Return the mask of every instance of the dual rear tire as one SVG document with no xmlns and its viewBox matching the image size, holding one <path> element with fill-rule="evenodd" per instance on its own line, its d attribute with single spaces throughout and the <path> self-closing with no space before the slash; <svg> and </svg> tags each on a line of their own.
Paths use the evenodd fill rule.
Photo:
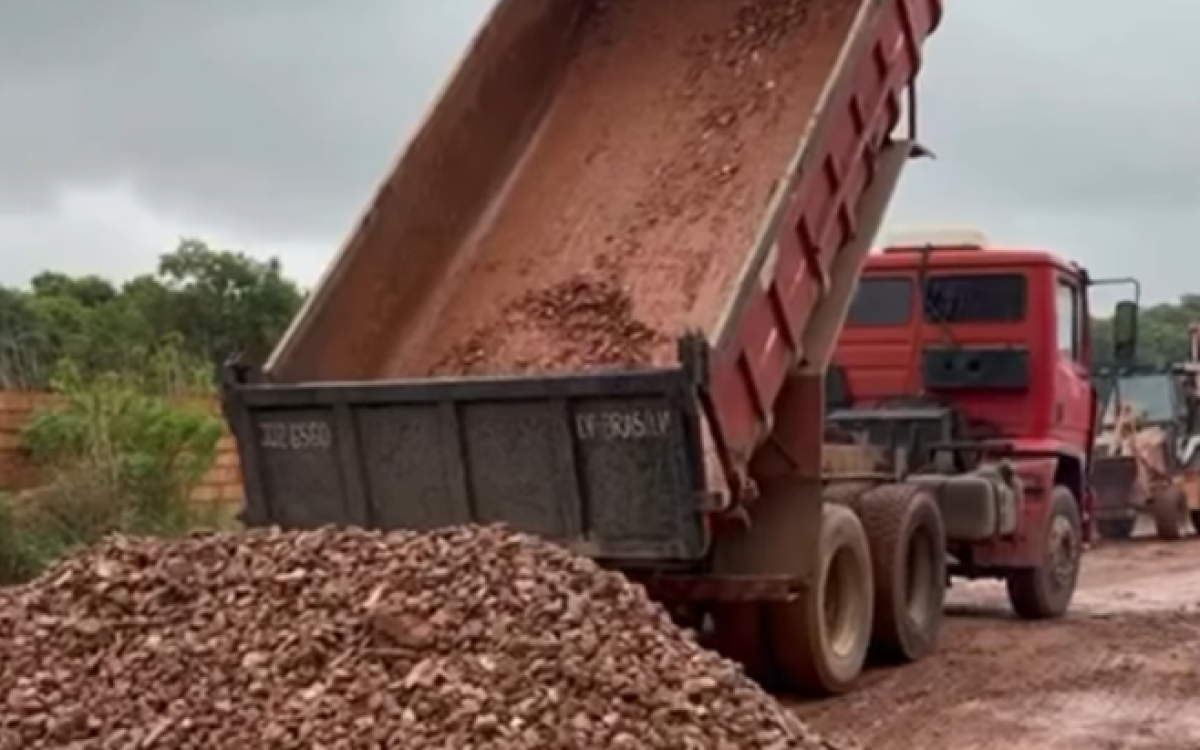
<svg viewBox="0 0 1200 750">
<path fill-rule="evenodd" d="M 875 617 L 872 629 L 872 655 L 879 661 L 891 663 L 914 662 L 935 651 L 942 623 L 947 581 L 944 523 L 935 498 L 929 491 L 914 485 L 894 484 L 881 486 L 848 501 L 863 525 L 872 554 L 872 570 L 875 582 Z"/>
<path fill-rule="evenodd" d="M 934 650 L 941 624 L 946 578 L 943 524 L 935 501 L 928 491 L 909 485 L 887 485 L 864 491 L 828 493 L 821 511 L 818 561 L 809 586 L 792 601 L 766 604 L 726 604 L 712 613 L 717 650 L 743 664 L 751 676 L 767 686 L 811 695 L 834 695 L 851 689 L 870 655 L 892 662 L 914 661 Z"/>
<path fill-rule="evenodd" d="M 718 651 L 742 665 L 748 674 L 766 688 L 812 695 L 834 695 L 848 691 L 861 672 L 866 658 L 873 612 L 873 586 L 869 550 L 861 523 L 848 508 L 827 503 L 821 510 L 818 561 L 809 586 L 787 602 L 721 604 L 712 613 L 714 641 Z"/>
</svg>

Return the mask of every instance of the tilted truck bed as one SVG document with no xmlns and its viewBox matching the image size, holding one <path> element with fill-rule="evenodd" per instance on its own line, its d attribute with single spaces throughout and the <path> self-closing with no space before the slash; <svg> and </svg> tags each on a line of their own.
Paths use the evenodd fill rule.
<svg viewBox="0 0 1200 750">
<path fill-rule="evenodd" d="M 436 105 L 352 237 L 275 352 L 260 383 L 237 374 L 226 385 L 226 405 L 244 463 L 248 521 L 299 525 L 350 522 L 373 526 L 425 528 L 463 521 L 507 521 L 606 560 L 687 563 L 705 557 L 710 534 L 703 511 L 739 495 L 751 456 L 770 431 L 771 414 L 788 372 L 798 365 L 823 368 L 865 255 L 913 143 L 889 138 L 900 117 L 902 95 L 917 73 L 920 46 L 941 18 L 940 0 L 611 0 L 505 0 L 499 3 Z M 493 377 L 424 377 L 454 372 L 533 373 Z"/>
</svg>

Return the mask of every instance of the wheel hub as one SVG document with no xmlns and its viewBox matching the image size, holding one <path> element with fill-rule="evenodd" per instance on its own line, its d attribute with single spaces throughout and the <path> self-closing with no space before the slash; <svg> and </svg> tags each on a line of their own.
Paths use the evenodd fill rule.
<svg viewBox="0 0 1200 750">
<path fill-rule="evenodd" d="M 933 539 L 926 528 L 922 528 L 913 536 L 908 552 L 908 572 L 905 589 L 905 607 L 910 618 L 923 627 L 929 619 L 934 608 L 931 601 L 935 593 L 931 587 L 935 556 L 934 545 L 941 544 L 941 540 Z"/>
<path fill-rule="evenodd" d="M 852 554 L 845 550 L 840 550 L 831 561 L 821 609 L 823 622 L 831 651 L 843 658 L 854 649 L 858 639 L 858 624 L 861 618 L 860 610 L 864 603 L 857 583 L 863 574 Z"/>
<path fill-rule="evenodd" d="M 1079 540 L 1069 519 L 1063 516 L 1054 516 L 1052 523 L 1050 537 L 1049 560 L 1053 583 L 1060 589 L 1069 585 L 1075 573 L 1080 553 L 1079 546 Z"/>
</svg>

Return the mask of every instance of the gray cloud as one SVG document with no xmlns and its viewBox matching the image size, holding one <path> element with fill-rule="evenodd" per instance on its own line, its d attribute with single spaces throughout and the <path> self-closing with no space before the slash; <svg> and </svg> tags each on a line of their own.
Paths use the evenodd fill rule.
<svg viewBox="0 0 1200 750">
<path fill-rule="evenodd" d="M 212 232 L 287 253 L 288 265 L 310 279 L 333 251 L 493 0 L 359 0 L 351 5 L 314 0 L 208 1 L 114 0 L 92 17 L 70 13 L 64 4 L 0 0 L 0 102 L 0 258 L 24 251 L 25 261 L 0 263 L 0 279 L 55 263 L 124 273 L 150 253 L 147 238 L 122 249 L 116 228 L 86 250 L 53 247 L 72 232 L 59 200 L 64 188 L 127 184 L 155 214 L 198 234 Z M 1191 134 L 1200 131 L 1200 91 L 1190 85 L 1188 71 L 1200 67 L 1200 49 L 1192 41 L 1200 6 L 1190 0 L 1156 0 L 1131 11 L 1127 5 L 1093 0 L 949 2 L 946 22 L 930 45 L 921 87 L 922 135 L 940 159 L 911 167 L 890 218 L 897 224 L 944 222 L 976 224 L 1003 241 L 1051 246 L 1105 274 L 1142 273 L 1153 297 L 1172 296 L 1192 287 L 1185 265 L 1200 214 L 1200 156 Z"/>
<path fill-rule="evenodd" d="M 1190 245 L 1200 224 L 1200 152 L 1193 145 L 1200 130 L 1200 91 L 1186 83 L 1200 56 L 1191 31 L 1200 19 L 1200 5 L 1182 0 L 1164 0 L 1139 6 L 1137 12 L 1110 2 L 1007 0 L 1002 3 L 954 3 L 931 46 L 920 87 L 923 136 L 940 158 L 911 168 L 891 217 L 898 222 L 964 219 L 1002 240 L 1050 247 L 1088 265 L 1096 274 L 1143 276 L 1149 295 L 1159 299 L 1200 287 L 1200 273 L 1189 279 Z"/>
<path fill-rule="evenodd" d="M 1190 146 L 1200 125 L 1200 92 L 1186 85 L 1188 63 L 1200 61 L 1188 21 L 1200 21 L 1200 6 L 1181 0 L 1165 0 L 1144 6 L 1136 15 L 1121 9 L 1105 12 L 1108 3 L 1057 2 L 1053 7 L 1029 0 L 973 4 L 970 10 L 950 11 L 946 26 L 933 43 L 933 59 L 923 86 L 929 106 L 923 113 L 931 136 L 947 157 L 943 172 L 954 179 L 956 188 L 1010 207 L 1051 205 L 1062 209 L 1117 210 L 1189 206 L 1200 191 L 1200 153 Z"/>
<path fill-rule="evenodd" d="M 0 193 L 8 205 L 42 206 L 62 184 L 130 180 L 156 208 L 297 241 L 345 222 L 351 206 L 357 207 L 379 178 L 491 1 L 361 0 L 351 5 L 312 0 L 211 0 L 202 4 L 180 0 L 115 0 L 94 16 L 82 17 L 62 4 L 6 0 L 0 3 L 0 97 L 6 103 L 0 123 Z"/>
</svg>

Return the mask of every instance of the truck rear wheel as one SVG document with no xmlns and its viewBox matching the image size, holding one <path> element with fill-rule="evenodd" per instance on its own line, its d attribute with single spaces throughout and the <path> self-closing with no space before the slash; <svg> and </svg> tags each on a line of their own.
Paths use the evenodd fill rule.
<svg viewBox="0 0 1200 750">
<path fill-rule="evenodd" d="M 935 650 L 942 623 L 947 579 L 944 525 L 936 499 L 928 490 L 913 485 L 893 484 L 879 487 L 850 501 L 849 505 L 857 514 L 864 527 L 870 548 L 875 589 L 872 652 L 875 657 L 888 662 L 911 662 L 921 659 Z"/>
<path fill-rule="evenodd" d="M 1055 618 L 1064 615 L 1068 609 L 1077 585 L 1082 555 L 1082 525 L 1080 511 L 1072 492 L 1064 486 L 1056 486 L 1053 491 L 1050 511 L 1044 543 L 1045 547 L 1043 563 L 1037 568 L 1016 570 L 1008 575 L 1006 583 L 1010 603 L 1017 615 L 1030 620 Z"/>
<path fill-rule="evenodd" d="M 765 686 L 814 695 L 832 695 L 848 691 L 863 669 L 871 639 L 873 593 L 868 542 L 860 521 L 849 508 L 827 503 L 822 509 L 818 541 L 819 558 L 809 586 L 792 601 L 777 603 L 722 603 L 712 610 L 714 644 L 719 652 L 742 665 L 748 675 Z M 795 547 L 792 554 L 809 554 L 805 547 Z"/>
<path fill-rule="evenodd" d="M 1179 487 L 1171 487 L 1157 494 L 1152 501 L 1152 510 L 1157 536 L 1164 540 L 1177 540 L 1183 535 L 1183 526 L 1188 515 L 1187 499 L 1185 494 Z"/>
<path fill-rule="evenodd" d="M 873 585 L 870 553 L 866 534 L 858 517 L 847 507 L 827 503 L 823 510 L 820 546 L 820 563 L 810 588 L 795 601 L 767 606 L 767 620 L 771 637 L 769 648 L 783 686 L 801 692 L 826 695 L 843 693 L 851 687 L 862 671 L 870 644 L 873 613 Z"/>
<path fill-rule="evenodd" d="M 850 509 L 831 502 L 819 484 L 772 487 L 751 506 L 752 524 L 742 533 L 729 533 L 717 541 L 714 557 L 714 573 L 726 576 L 782 576 L 806 579 L 810 584 L 789 602 L 721 602 L 711 609 L 713 644 L 720 653 L 742 665 L 748 675 L 765 686 L 816 695 L 838 694 L 850 688 L 863 669 L 871 639 L 873 591 L 868 543 L 861 522 Z"/>
</svg>

